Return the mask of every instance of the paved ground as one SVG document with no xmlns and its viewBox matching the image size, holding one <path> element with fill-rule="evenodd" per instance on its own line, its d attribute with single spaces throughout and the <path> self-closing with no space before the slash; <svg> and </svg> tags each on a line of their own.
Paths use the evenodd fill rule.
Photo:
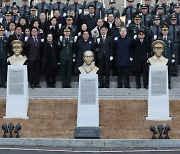
<svg viewBox="0 0 180 154">
<path fill-rule="evenodd" d="M 96 149 L 90 148 L 92 149 L 86 149 L 82 148 L 65 150 L 63 149 L 50 149 L 30 148 L 0 148 L 0 154 L 70 154 L 74 153 L 79 154 L 91 154 L 89 153 L 98 154 L 109 154 L 113 153 L 128 154 L 179 154 L 180 152 L 180 150 L 178 149 L 153 149 L 139 150 L 135 149 L 137 150 L 128 149 L 130 150 L 120 149 L 121 150 L 115 149 Z"/>
</svg>

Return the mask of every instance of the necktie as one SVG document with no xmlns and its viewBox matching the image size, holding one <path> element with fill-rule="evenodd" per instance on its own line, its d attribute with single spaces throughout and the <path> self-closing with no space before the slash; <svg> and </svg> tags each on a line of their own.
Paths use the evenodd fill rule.
<svg viewBox="0 0 180 154">
<path fill-rule="evenodd" d="M 42 3 L 41 14 L 43 12 L 44 8 L 44 3 Z"/>
<path fill-rule="evenodd" d="M 34 41 L 35 45 L 38 45 L 38 42 L 36 37 L 34 37 Z"/>
<path fill-rule="evenodd" d="M 60 10 L 60 2 L 58 2 L 58 10 Z"/>
<path fill-rule="evenodd" d="M 77 3 L 75 3 L 75 13 L 76 17 L 78 17 L 77 8 Z"/>
<path fill-rule="evenodd" d="M 175 29 L 175 25 L 173 25 L 173 39 L 175 43 L 175 36 L 176 34 Z"/>
<path fill-rule="evenodd" d="M 103 43 L 105 43 L 105 36 L 103 34 Z"/>
<path fill-rule="evenodd" d="M 6 13 L 7 13 L 9 9 L 8 10 L 9 6 L 6 6 Z"/>
<path fill-rule="evenodd" d="M 97 1 L 95 1 L 95 13 L 96 15 L 96 11 Z"/>
<path fill-rule="evenodd" d="M 132 22 L 132 7 L 130 7 L 130 19 Z"/>
<path fill-rule="evenodd" d="M 146 14 L 144 14 L 144 25 L 146 28 Z"/>
</svg>

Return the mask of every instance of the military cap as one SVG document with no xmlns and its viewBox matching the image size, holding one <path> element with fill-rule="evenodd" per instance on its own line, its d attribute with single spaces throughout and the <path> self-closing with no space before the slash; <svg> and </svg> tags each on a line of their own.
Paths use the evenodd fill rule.
<svg viewBox="0 0 180 154">
<path fill-rule="evenodd" d="M 170 15 L 170 19 L 176 19 L 177 21 L 177 15 L 174 13 Z"/>
<path fill-rule="evenodd" d="M 109 4 L 116 3 L 116 1 L 114 0 L 109 0 Z"/>
<path fill-rule="evenodd" d="M 164 48 L 166 44 L 165 45 L 164 41 L 160 40 L 155 40 L 154 43 L 153 41 L 151 45 L 154 46 L 157 44 L 161 44 Z"/>
<path fill-rule="evenodd" d="M 90 5 L 89 3 L 88 8 L 90 7 L 94 7 L 95 9 L 95 5 L 91 4 Z"/>
<path fill-rule="evenodd" d="M 27 2 L 29 0 L 22 0 L 22 2 Z"/>
<path fill-rule="evenodd" d="M 177 2 L 176 5 L 175 3 L 173 7 L 175 8 L 179 8 L 180 6 L 179 2 L 178 4 Z"/>
<path fill-rule="evenodd" d="M 64 30 L 64 32 L 70 32 L 70 30 L 67 26 Z"/>
<path fill-rule="evenodd" d="M 5 2 L 9 2 L 11 0 L 4 0 Z"/>
<path fill-rule="evenodd" d="M 129 2 L 134 2 L 134 0 L 126 0 Z"/>
<path fill-rule="evenodd" d="M 146 4 L 142 4 L 141 7 L 141 9 L 147 9 L 147 5 Z"/>
<path fill-rule="evenodd" d="M 67 17 L 66 15 L 66 20 L 72 20 L 74 18 L 72 16 L 68 15 Z"/>
<path fill-rule="evenodd" d="M 13 14 L 9 11 L 7 11 L 5 15 L 6 16 L 11 16 Z"/>
<path fill-rule="evenodd" d="M 159 15 L 155 15 L 154 18 L 154 20 L 160 20 L 160 19 Z"/>
<path fill-rule="evenodd" d="M 157 9 L 163 9 L 163 5 L 162 4 L 158 4 L 157 6 L 156 4 Z"/>
<path fill-rule="evenodd" d="M 23 42 L 19 40 L 13 40 L 11 43 L 12 47 L 14 44 L 21 44 L 23 47 Z"/>
<path fill-rule="evenodd" d="M 134 16 L 134 19 L 141 19 L 142 17 L 141 16 L 137 14 L 137 15 Z"/>
<path fill-rule="evenodd" d="M 38 9 L 34 6 L 33 6 L 29 9 L 32 11 L 36 11 Z"/>
<path fill-rule="evenodd" d="M 164 25 L 161 27 L 162 31 L 167 31 L 169 29 L 167 25 Z"/>
<path fill-rule="evenodd" d="M 144 28 L 140 28 L 138 32 L 138 34 L 141 33 L 145 34 L 145 29 Z"/>
<path fill-rule="evenodd" d="M 1 24 L 0 29 L 0 31 L 4 31 L 5 30 L 3 26 Z"/>
</svg>

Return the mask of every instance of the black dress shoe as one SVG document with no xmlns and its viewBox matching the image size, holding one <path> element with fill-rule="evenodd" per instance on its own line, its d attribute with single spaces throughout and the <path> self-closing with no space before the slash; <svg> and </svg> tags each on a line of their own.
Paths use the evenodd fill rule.
<svg viewBox="0 0 180 154">
<path fill-rule="evenodd" d="M 148 89 L 148 86 L 144 86 L 145 89 Z"/>
<path fill-rule="evenodd" d="M 141 87 L 140 86 L 136 86 L 136 89 L 140 89 Z"/>
<path fill-rule="evenodd" d="M 110 88 L 110 86 L 109 85 L 105 85 L 105 88 Z"/>
<path fill-rule="evenodd" d="M 6 85 L 2 85 L 3 88 L 6 88 Z"/>
<path fill-rule="evenodd" d="M 125 86 L 125 88 L 132 88 L 129 86 Z"/>
<path fill-rule="evenodd" d="M 35 88 L 35 86 L 34 85 L 30 85 L 31 88 Z"/>
<path fill-rule="evenodd" d="M 122 86 L 117 86 L 117 88 L 122 88 Z"/>
<path fill-rule="evenodd" d="M 71 85 L 67 85 L 69 86 L 66 86 L 66 88 L 72 88 Z"/>
<path fill-rule="evenodd" d="M 168 88 L 171 89 L 172 89 L 171 85 L 169 85 Z"/>
<path fill-rule="evenodd" d="M 35 88 L 41 88 L 41 86 L 40 85 L 36 85 Z"/>
<path fill-rule="evenodd" d="M 104 85 L 100 85 L 99 88 L 104 88 Z"/>
</svg>

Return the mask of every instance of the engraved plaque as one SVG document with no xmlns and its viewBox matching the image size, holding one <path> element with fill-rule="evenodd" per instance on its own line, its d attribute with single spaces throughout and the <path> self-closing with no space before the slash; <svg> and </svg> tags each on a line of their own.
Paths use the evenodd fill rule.
<svg viewBox="0 0 180 154">
<path fill-rule="evenodd" d="M 74 137 L 77 138 L 83 138 L 86 139 L 84 138 L 89 139 L 96 139 L 100 138 L 100 128 L 98 127 L 75 127 L 75 133 Z"/>
<path fill-rule="evenodd" d="M 167 80 L 167 76 L 165 71 L 153 71 L 151 75 L 152 75 L 151 78 L 151 86 L 152 86 L 151 90 L 151 94 L 152 96 L 156 96 L 167 95 L 167 87 L 166 89 L 167 85 L 166 80 Z"/>
<path fill-rule="evenodd" d="M 9 70 L 9 75 L 8 73 L 9 77 L 9 95 L 24 95 L 24 70 L 22 69 L 12 69 L 14 70 Z"/>
<path fill-rule="evenodd" d="M 94 79 L 83 79 L 81 82 L 81 94 L 80 98 L 81 96 L 81 102 L 79 102 L 83 105 L 92 105 L 96 104 L 96 94 L 97 96 L 96 87 L 96 80 Z"/>
</svg>

